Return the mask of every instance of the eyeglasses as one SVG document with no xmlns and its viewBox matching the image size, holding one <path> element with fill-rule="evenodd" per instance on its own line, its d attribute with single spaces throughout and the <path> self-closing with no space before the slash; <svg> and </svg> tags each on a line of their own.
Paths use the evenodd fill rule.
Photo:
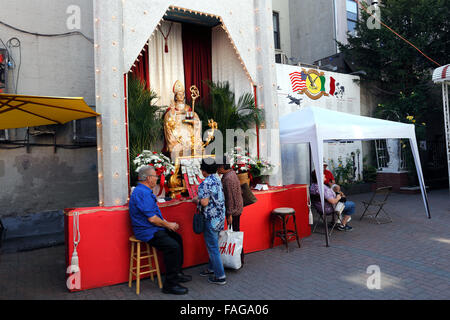
<svg viewBox="0 0 450 320">
<path fill-rule="evenodd" d="M 157 177 L 158 178 L 160 176 L 156 175 L 147 175 L 153 177 Z"/>
</svg>

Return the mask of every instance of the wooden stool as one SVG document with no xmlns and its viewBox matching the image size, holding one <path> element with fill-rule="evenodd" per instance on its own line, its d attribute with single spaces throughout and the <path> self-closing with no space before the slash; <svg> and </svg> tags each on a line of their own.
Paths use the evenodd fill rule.
<svg viewBox="0 0 450 320">
<path fill-rule="evenodd" d="M 153 272 L 157 274 L 159 288 L 162 288 L 162 285 L 159 267 L 157 253 L 155 248 L 150 246 L 149 244 L 136 239 L 133 235 L 128 239 L 131 243 L 130 268 L 129 271 L 129 286 L 131 289 L 133 275 L 136 276 L 136 294 L 140 294 L 140 281 L 141 275 L 150 274 L 152 282 L 154 280 Z M 141 256 L 141 243 L 145 244 L 147 250 L 143 252 Z M 145 265 L 141 265 L 141 260 L 146 258 L 148 259 L 148 264 Z M 154 260 L 154 268 L 151 261 L 151 260 L 152 256 Z M 148 268 L 148 271 L 142 271 L 142 268 Z M 134 267 L 134 261 L 136 261 L 136 267 Z"/>
<path fill-rule="evenodd" d="M 272 211 L 271 214 L 273 220 L 272 223 L 273 228 L 272 233 L 272 242 L 271 247 L 273 247 L 276 236 L 280 237 L 285 244 L 288 252 L 288 241 L 290 237 L 295 237 L 297 241 L 299 248 L 301 247 L 298 235 L 296 222 L 295 209 L 286 207 L 280 207 L 282 208 L 277 208 Z M 293 219 L 295 230 L 288 230 L 286 226 L 291 216 L 293 217 Z M 281 219 L 283 228 L 282 230 L 275 231 L 276 218 Z"/>
</svg>

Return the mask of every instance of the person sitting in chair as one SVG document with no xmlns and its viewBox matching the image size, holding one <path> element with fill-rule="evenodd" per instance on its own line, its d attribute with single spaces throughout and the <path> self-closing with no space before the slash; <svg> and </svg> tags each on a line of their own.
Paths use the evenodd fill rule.
<svg viewBox="0 0 450 320">
<path fill-rule="evenodd" d="M 162 292 L 168 294 L 187 294 L 189 289 L 179 284 L 193 280 L 191 275 L 186 275 L 182 272 L 183 256 L 183 243 L 181 235 L 176 232 L 179 228 L 178 223 L 165 220 L 157 204 L 156 197 L 152 191 L 156 185 L 158 177 L 153 166 L 148 165 L 139 169 L 138 176 L 139 183 L 131 194 L 129 205 L 129 212 L 131 220 L 131 225 L 136 239 L 147 243 L 157 249 L 162 251 L 164 262 L 166 269 L 166 275 L 163 287 Z"/>
<path fill-rule="evenodd" d="M 324 183 L 324 197 L 325 201 L 324 206 L 325 214 L 328 215 L 332 214 L 335 210 L 336 205 L 346 196 L 341 192 L 337 195 L 329 186 L 325 184 L 326 180 L 325 175 L 323 181 Z M 351 215 L 353 215 L 355 211 L 355 206 L 354 202 L 346 200 L 344 204 L 345 206 L 342 212 L 343 217 L 341 223 L 336 227 L 340 231 L 349 231 L 353 229 L 348 223 L 351 219 Z M 318 212 L 322 212 L 322 208 L 321 204 L 320 199 L 319 187 L 315 173 L 311 175 L 312 182 L 310 188 L 310 192 L 311 196 L 316 196 L 315 198 L 320 200 L 317 201 L 312 201 L 312 203 L 315 207 Z"/>
</svg>

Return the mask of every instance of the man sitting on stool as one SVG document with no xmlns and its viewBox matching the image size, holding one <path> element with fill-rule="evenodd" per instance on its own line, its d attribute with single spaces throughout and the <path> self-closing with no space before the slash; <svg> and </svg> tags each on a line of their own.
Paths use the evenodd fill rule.
<svg viewBox="0 0 450 320">
<path fill-rule="evenodd" d="M 132 228 L 136 239 L 146 242 L 157 249 L 162 251 L 166 270 L 166 275 L 162 291 L 163 293 L 178 294 L 185 294 L 189 292 L 186 287 L 179 285 L 180 282 L 186 282 L 192 280 L 191 276 L 183 274 L 181 269 L 183 262 L 183 245 L 181 236 L 175 232 L 179 227 L 178 223 L 167 221 L 163 218 L 152 190 L 156 185 L 158 179 L 154 167 L 150 166 L 145 166 L 139 170 L 138 175 L 139 184 L 134 189 L 130 198 L 129 207 Z"/>
</svg>

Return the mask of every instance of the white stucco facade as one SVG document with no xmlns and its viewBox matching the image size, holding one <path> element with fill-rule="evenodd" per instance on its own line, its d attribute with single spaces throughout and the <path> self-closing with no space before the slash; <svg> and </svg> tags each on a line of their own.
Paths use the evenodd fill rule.
<svg viewBox="0 0 450 320">
<path fill-rule="evenodd" d="M 137 0 L 111 0 L 106 7 L 104 1 L 98 0 L 94 2 L 94 19 L 96 86 L 96 98 L 97 112 L 102 114 L 98 132 L 100 150 L 98 154 L 99 164 L 99 197 L 101 204 L 106 206 L 127 203 L 128 193 L 127 159 L 128 153 L 126 139 L 126 119 L 124 93 L 124 75 L 130 68 L 168 9 L 189 10 L 214 16 L 222 22 L 234 44 L 235 50 L 251 82 L 256 88 L 258 107 L 263 108 L 266 116 L 265 129 L 278 129 L 278 112 L 276 104 L 276 81 L 273 39 L 272 14 L 272 2 L 267 0 L 242 1 L 234 0 L 223 2 L 200 0 L 176 0 L 172 1 L 158 0 L 151 1 Z M 276 164 L 281 165 L 278 135 L 261 136 L 260 149 L 263 154 L 269 154 Z M 271 183 L 277 185 L 282 184 L 280 168 L 271 178 Z"/>
</svg>

